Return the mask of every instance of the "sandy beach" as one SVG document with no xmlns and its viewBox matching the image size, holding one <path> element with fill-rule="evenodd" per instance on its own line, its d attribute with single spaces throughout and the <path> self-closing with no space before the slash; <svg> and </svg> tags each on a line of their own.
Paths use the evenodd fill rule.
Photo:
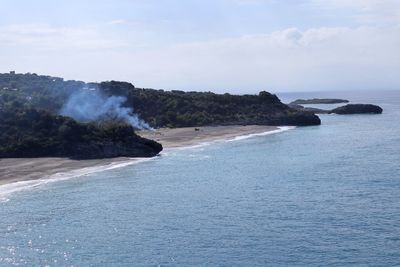
<svg viewBox="0 0 400 267">
<path fill-rule="evenodd" d="M 267 132 L 279 129 L 274 126 L 261 126 L 253 125 L 251 126 L 227 126 L 205 127 L 170 128 L 163 128 L 152 131 L 141 131 L 137 133 L 146 138 L 152 139 L 163 144 L 164 149 L 191 146 L 203 143 L 234 138 L 238 136 Z"/>
<path fill-rule="evenodd" d="M 62 158 L 32 158 L 27 159 L 0 159 L 0 185 L 8 184 L 16 182 L 48 178 L 59 173 L 67 173 L 72 171 L 90 167 L 97 167 L 112 166 L 116 164 L 133 163 L 141 159 L 123 158 L 93 160 L 74 160 Z M 204 127 L 172 128 L 163 128 L 152 131 L 139 131 L 138 134 L 144 137 L 155 140 L 161 143 L 166 150 L 176 148 L 196 145 L 207 142 L 211 142 L 221 140 L 232 139 L 238 136 L 268 132 L 279 129 L 273 126 L 218 126 L 216 127 Z"/>
</svg>

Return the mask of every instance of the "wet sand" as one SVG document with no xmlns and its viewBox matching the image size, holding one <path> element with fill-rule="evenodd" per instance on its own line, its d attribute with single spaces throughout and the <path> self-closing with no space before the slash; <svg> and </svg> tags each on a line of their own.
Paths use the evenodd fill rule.
<svg viewBox="0 0 400 267">
<path fill-rule="evenodd" d="M 55 174 L 64 173 L 85 168 L 98 166 L 101 167 L 130 162 L 134 163 L 141 159 L 123 158 L 93 160 L 74 160 L 63 158 L 29 158 L 27 159 L 0 159 L 0 185 L 2 185 L 16 182 L 48 178 Z M 152 131 L 139 131 L 138 134 L 144 137 L 155 140 L 161 143 L 166 150 L 181 147 L 191 146 L 203 143 L 234 138 L 238 136 L 261 133 L 277 130 L 277 127 L 269 126 L 219 126 L 215 127 L 204 127 L 172 128 L 163 128 Z"/>
<path fill-rule="evenodd" d="M 165 149 L 189 146 L 197 145 L 198 144 L 220 140 L 232 139 L 238 136 L 267 132 L 279 129 L 274 126 L 262 126 L 252 125 L 250 126 L 227 126 L 205 127 L 170 128 L 163 128 L 152 131 L 141 131 L 137 133 L 146 138 L 152 139 L 162 144 Z"/>
<path fill-rule="evenodd" d="M 90 167 L 111 166 L 114 164 L 124 163 L 137 160 L 138 159 L 122 158 L 91 160 L 73 160 L 65 158 L 23 158 L 13 159 L 8 158 L 6 159 L 0 159 L 0 185 L 2 185 L 16 182 L 48 178 L 55 174 L 62 173 L 67 173 L 71 171 Z"/>
</svg>

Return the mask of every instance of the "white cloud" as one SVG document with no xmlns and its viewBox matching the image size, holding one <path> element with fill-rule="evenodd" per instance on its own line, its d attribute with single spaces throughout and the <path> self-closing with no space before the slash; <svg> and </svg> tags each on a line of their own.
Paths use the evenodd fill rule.
<svg viewBox="0 0 400 267">
<path fill-rule="evenodd" d="M 397 50 L 400 45 L 400 31 L 396 29 L 389 29 L 385 30 L 369 27 L 358 28 L 314 28 L 303 31 L 293 28 L 275 32 L 267 35 L 252 35 L 209 42 L 203 42 L 180 45 L 158 51 L 137 54 L 128 58 L 130 62 L 143 62 L 139 65 L 130 64 L 130 72 L 140 84 L 161 87 L 188 89 L 227 90 L 241 92 L 245 90 L 253 92 L 264 88 L 278 91 L 293 90 L 360 89 L 400 88 L 400 78 L 397 74 L 400 64 L 400 55 Z"/>
<path fill-rule="evenodd" d="M 354 17 L 361 23 L 389 24 L 400 25 L 400 0 L 310 0 L 312 4 L 319 8 L 324 9 L 349 9 L 354 12 Z"/>
<path fill-rule="evenodd" d="M 397 72 L 400 67 L 400 54 L 397 49 L 400 45 L 400 28 L 395 25 L 380 27 L 373 25 L 361 25 L 355 28 L 347 27 L 317 27 L 304 30 L 293 27 L 265 34 L 244 35 L 240 37 L 193 43 L 184 43 L 171 46 L 158 39 L 154 39 L 139 31 L 146 31 L 139 27 L 129 27 L 129 31 L 123 27 L 116 29 L 112 25 L 129 25 L 130 21 L 118 19 L 98 27 L 56 27 L 44 24 L 24 24 L 0 26 L 0 49 L 8 52 L 0 54 L 0 69 L 43 73 L 90 81 L 113 79 L 133 81 L 139 86 L 191 90 L 210 90 L 240 92 L 255 92 L 262 89 L 281 91 L 300 90 L 400 88 L 400 78 Z M 325 0 L 326 8 L 356 8 L 360 14 L 384 14 L 376 9 L 377 1 L 369 0 L 357 1 Z M 311 0 L 317 3 L 323 0 Z"/>
<path fill-rule="evenodd" d="M 87 27 L 71 28 L 73 27 L 55 27 L 44 24 L 17 24 L 13 25 L 0 26 L 0 43 L 3 47 L 4 45 L 13 46 L 18 46 L 25 47 L 29 49 L 49 50 L 68 49 L 84 49 L 88 50 L 93 49 L 105 49 L 118 47 L 126 45 L 124 42 L 107 37 L 99 31 L 93 28 Z"/>
<path fill-rule="evenodd" d="M 341 89 L 389 89 L 400 88 L 400 78 L 398 74 L 400 67 L 400 54 L 397 49 L 400 45 L 400 30 L 396 28 L 387 28 L 367 27 L 349 28 L 323 27 L 304 30 L 290 28 L 268 34 L 246 35 L 242 37 L 158 47 L 152 50 L 146 49 L 89 49 L 98 37 L 95 33 L 88 43 L 83 43 L 71 50 L 68 46 L 80 37 L 88 36 L 86 32 L 70 34 L 63 32 L 60 38 L 58 29 L 47 27 L 30 29 L 17 27 L 11 31 L 18 34 L 11 39 L 23 47 L 39 46 L 44 44 L 52 47 L 49 40 L 65 40 L 69 44 L 58 45 L 63 48 L 51 53 L 46 51 L 35 53 L 28 49 L 0 55 L 0 67 L 6 71 L 11 69 L 57 75 L 69 78 L 95 81 L 111 79 L 132 81 L 138 86 L 159 88 L 193 90 L 212 90 L 221 92 L 254 93 L 262 89 L 277 91 L 330 90 Z M 100 47 L 106 47 L 116 45 L 107 43 Z M 5 44 L 0 41 L 0 50 Z M 4 36 L 0 34 L 2 41 Z"/>
</svg>

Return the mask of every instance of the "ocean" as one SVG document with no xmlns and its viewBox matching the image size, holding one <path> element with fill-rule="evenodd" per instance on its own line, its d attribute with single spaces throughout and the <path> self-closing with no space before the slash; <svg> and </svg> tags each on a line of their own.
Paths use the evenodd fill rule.
<svg viewBox="0 0 400 267">
<path fill-rule="evenodd" d="M 300 127 L 278 133 L 167 151 L 159 157 L 133 165 L 98 172 L 75 178 L 32 186 L 6 195 L 0 205 L 0 266 L 7 266 L 271 266 L 400 266 L 400 92 L 339 92 L 283 94 L 279 95 L 285 102 L 295 98 L 324 97 L 346 98 L 355 103 L 379 104 L 385 110 L 382 115 L 321 115 L 322 126 Z"/>
</svg>

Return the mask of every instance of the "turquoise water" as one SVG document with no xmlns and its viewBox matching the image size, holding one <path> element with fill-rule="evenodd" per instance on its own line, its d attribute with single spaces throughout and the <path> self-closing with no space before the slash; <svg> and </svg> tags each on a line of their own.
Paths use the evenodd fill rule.
<svg viewBox="0 0 400 267">
<path fill-rule="evenodd" d="M 384 95 L 371 93 L 359 97 L 345 96 L 356 102 L 380 104 L 384 109 L 383 115 L 322 115 L 322 126 L 299 128 L 276 134 L 188 149 L 171 151 L 161 157 L 139 164 L 39 186 L 7 196 L 10 200 L 0 203 L 0 265 L 100 266 L 104 265 L 171 266 L 203 265 L 242 266 L 297 266 L 354 265 L 389 266 L 400 265 L 400 93 L 389 92 Z M 283 99 L 296 98 L 300 95 L 282 95 Z M 332 96 L 344 97 L 343 93 Z"/>
</svg>

